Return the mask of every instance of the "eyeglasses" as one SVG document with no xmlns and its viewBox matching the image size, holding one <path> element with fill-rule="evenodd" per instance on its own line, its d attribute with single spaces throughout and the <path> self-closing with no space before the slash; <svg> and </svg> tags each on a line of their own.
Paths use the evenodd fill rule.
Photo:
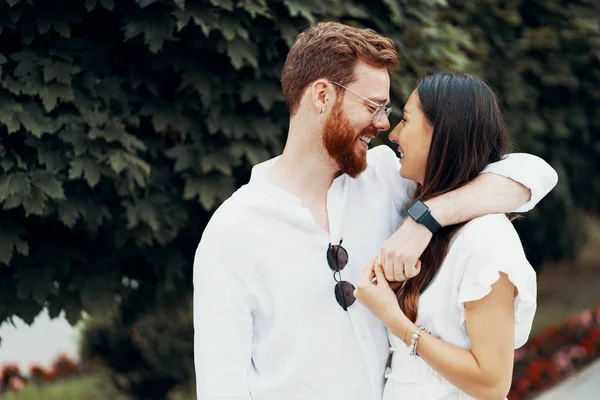
<svg viewBox="0 0 600 400">
<path fill-rule="evenodd" d="M 328 82 L 338 86 L 350 92 L 368 102 L 376 107 L 376 109 L 373 113 L 372 121 L 371 122 L 374 126 L 381 118 L 384 113 L 388 119 L 392 111 L 392 107 L 387 107 L 383 104 L 379 104 L 352 90 L 338 83 L 333 81 Z"/>
<path fill-rule="evenodd" d="M 341 280 L 341 270 L 348 264 L 348 253 L 342 246 L 343 237 L 337 246 L 329 244 L 327 251 L 327 261 L 330 268 L 334 273 L 334 280 L 337 282 L 334 289 L 336 300 L 341 307 L 346 310 L 354 303 L 356 299 L 353 293 L 356 288 L 349 282 Z"/>
</svg>

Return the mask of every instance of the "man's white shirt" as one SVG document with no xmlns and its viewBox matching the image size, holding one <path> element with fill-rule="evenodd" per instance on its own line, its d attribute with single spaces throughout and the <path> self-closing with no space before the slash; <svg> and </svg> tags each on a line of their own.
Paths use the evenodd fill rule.
<svg viewBox="0 0 600 400">
<path fill-rule="evenodd" d="M 342 279 L 356 284 L 367 263 L 378 254 L 384 241 L 399 228 L 416 184 L 399 176 L 399 160 L 388 146 L 379 146 L 367 151 L 368 167 L 357 179 L 343 174 L 335 180 L 328 192 L 327 203 L 330 231 L 326 232 L 316 224 L 311 213 L 297 197 L 272 184 L 264 178 L 265 171 L 275 163 L 276 157 L 254 167 L 250 182 L 239 189 L 216 211 L 204 232 L 194 259 L 194 308 L 196 381 L 198 400 L 225 400 L 242 399 L 265 400 L 381 400 L 385 368 L 389 355 L 389 344 L 385 326 L 357 301 L 345 311 L 335 301 L 333 274 L 327 263 L 326 254 L 329 244 L 336 244 L 342 239 L 349 256 L 349 263 L 341 272 Z M 531 200 L 514 211 L 522 212 L 530 209 L 557 184 L 556 172 L 542 159 L 528 154 L 511 154 L 501 161 L 490 165 L 482 172 L 491 172 L 511 178 L 530 188 L 532 193 Z"/>
</svg>

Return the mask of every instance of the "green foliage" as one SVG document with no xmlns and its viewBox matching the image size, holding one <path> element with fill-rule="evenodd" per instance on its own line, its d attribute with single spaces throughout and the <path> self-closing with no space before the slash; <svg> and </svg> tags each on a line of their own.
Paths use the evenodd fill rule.
<svg viewBox="0 0 600 400">
<path fill-rule="evenodd" d="M 560 183 L 554 192 L 518 226 L 533 262 L 576 256 L 582 240 L 581 211 L 600 209 L 599 153 L 600 107 L 600 3 L 594 1 L 490 0 L 467 2 L 451 0 L 317 1 L 218 0 L 54 1 L 11 0 L 0 3 L 0 301 L 0 322 L 15 314 L 30 322 L 44 305 L 54 317 L 63 309 L 71 322 L 78 321 L 82 309 L 96 315 L 117 315 L 124 326 L 133 326 L 153 305 L 176 304 L 190 294 L 193 252 L 213 210 L 248 178 L 251 166 L 281 152 L 289 120 L 279 84 L 280 70 L 296 34 L 314 21 L 332 20 L 375 29 L 402 44 L 401 53 L 406 68 L 392 75 L 392 103 L 402 106 L 423 70 L 434 68 L 475 72 L 496 87 L 504 104 L 510 131 L 519 149 L 541 155 L 559 171 Z"/>
<path fill-rule="evenodd" d="M 161 307 L 140 315 L 132 325 L 125 325 L 120 321 L 87 321 L 82 335 L 81 354 L 84 363 L 91 364 L 98 359 L 109 368 L 110 376 L 116 387 L 135 398 L 163 400 L 175 387 L 184 387 L 194 378 L 192 301 L 189 297 L 176 310 Z"/>
<path fill-rule="evenodd" d="M 15 314 L 30 322 L 42 306 L 48 306 L 54 315 L 64 307 L 71 322 L 76 322 L 82 309 L 93 313 L 112 314 L 131 289 L 121 282 L 134 280 L 146 289 L 148 304 L 189 293 L 193 252 L 209 214 L 241 184 L 246 181 L 251 166 L 281 152 L 287 125 L 287 113 L 279 84 L 280 68 L 298 30 L 313 21 L 333 19 L 375 28 L 399 39 L 408 34 L 421 44 L 407 60 L 415 64 L 427 53 L 427 61 L 458 69 L 469 63 L 467 57 L 455 55 L 467 37 L 454 27 L 435 30 L 436 2 L 401 4 L 391 1 L 372 6 L 369 2 L 321 2 L 289 1 L 268 3 L 263 0 L 224 1 L 142 0 L 135 2 L 100 1 L 36 3 L 27 0 L 0 4 L 0 74 L 0 120 L 3 125 L 0 146 L 2 175 L 0 179 L 0 260 L 1 266 L 0 321 Z M 394 88 L 400 98 L 406 98 L 413 84 L 405 75 L 396 74 Z M 413 25 L 428 27 L 414 30 Z"/>
<path fill-rule="evenodd" d="M 517 150 L 539 155 L 551 164 L 559 174 L 559 185 L 546 200 L 517 225 L 528 250 L 529 259 L 538 266 L 544 259 L 556 260 L 575 258 L 585 243 L 584 210 L 597 212 L 600 208 L 600 110 L 600 19 L 600 3 L 583 0 L 568 2 L 534 0 L 522 1 L 484 0 L 476 4 L 452 0 L 440 20 L 465 29 L 470 35 L 474 46 L 466 52 L 474 62 L 473 70 L 488 81 L 497 91 L 505 107 L 506 121 Z"/>
</svg>

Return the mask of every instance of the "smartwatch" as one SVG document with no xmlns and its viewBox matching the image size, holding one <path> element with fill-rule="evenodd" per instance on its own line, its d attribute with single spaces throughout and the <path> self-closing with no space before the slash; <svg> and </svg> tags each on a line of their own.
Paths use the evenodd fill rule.
<svg viewBox="0 0 600 400">
<path fill-rule="evenodd" d="M 418 223 L 422 224 L 430 230 L 434 234 L 440 229 L 440 225 L 431 214 L 428 206 L 421 201 L 417 201 L 407 210 L 407 214 L 414 220 Z"/>
</svg>

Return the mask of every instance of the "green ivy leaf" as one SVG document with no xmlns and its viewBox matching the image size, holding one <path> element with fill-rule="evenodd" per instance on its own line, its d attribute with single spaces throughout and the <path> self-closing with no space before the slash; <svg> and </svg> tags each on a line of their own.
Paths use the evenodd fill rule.
<svg viewBox="0 0 600 400">
<path fill-rule="evenodd" d="M 18 302 L 13 312 L 21 318 L 26 324 L 31 325 L 36 317 L 40 312 L 42 310 L 42 306 L 41 306 L 32 299 L 30 298 Z"/>
<path fill-rule="evenodd" d="M 19 268 L 15 273 L 15 279 L 17 283 L 17 296 L 21 301 L 31 297 L 38 305 L 43 306 L 50 292 L 53 291 L 53 270 L 46 268 L 39 268 L 28 267 L 24 268 Z"/>
<path fill-rule="evenodd" d="M 219 202 L 224 200 L 230 196 L 235 190 L 235 181 L 233 178 L 209 176 L 203 176 L 205 177 L 192 178 L 187 180 L 184 189 L 184 199 L 189 200 L 193 199 L 197 197 L 205 210 L 211 210 L 215 208 Z"/>
<path fill-rule="evenodd" d="M 44 215 L 45 207 L 45 201 L 46 197 L 44 193 L 40 188 L 32 185 L 30 195 L 26 197 L 22 197 L 22 205 L 25 210 L 25 216 L 35 215 L 42 216 Z"/>
<path fill-rule="evenodd" d="M 42 143 L 37 139 L 40 143 L 33 143 L 32 144 L 33 140 L 28 141 L 37 151 L 37 157 L 40 164 L 46 167 L 47 170 L 55 172 L 56 171 L 61 170 L 66 167 L 66 162 L 63 157 L 64 152 L 57 150 L 52 150 L 44 143 Z"/>
<path fill-rule="evenodd" d="M 270 111 L 276 101 L 284 102 L 284 98 L 282 93 L 280 84 L 264 80 L 259 81 L 251 81 L 244 83 L 240 95 L 241 101 L 245 103 L 254 98 L 256 98 L 264 111 Z"/>
<path fill-rule="evenodd" d="M 142 11 L 128 21 L 123 28 L 124 32 L 125 40 L 129 40 L 143 33 L 149 51 L 155 54 L 159 52 L 162 47 L 165 40 L 170 39 L 176 22 L 168 15 L 156 15 L 149 12 Z"/>
<path fill-rule="evenodd" d="M 55 118 L 50 118 L 45 115 L 41 106 L 38 103 L 31 102 L 27 103 L 22 103 L 23 111 L 19 115 L 20 121 L 24 128 L 38 138 L 47 133 L 54 133 L 58 128 L 61 121 Z"/>
<path fill-rule="evenodd" d="M 174 168 L 176 172 L 180 172 L 188 169 L 192 169 L 196 166 L 197 162 L 197 156 L 195 151 L 188 145 L 181 144 L 173 147 L 165 152 L 165 155 L 170 158 L 175 160 Z"/>
<path fill-rule="evenodd" d="M 310 24 L 315 23 L 317 19 L 312 11 L 315 7 L 311 7 L 311 2 L 304 0 L 284 0 L 283 3 L 288 9 L 292 17 L 297 16 L 301 16 L 306 19 Z"/>
<path fill-rule="evenodd" d="M 27 173 L 21 172 L 15 172 L 17 173 L 5 174 L 0 177 L 0 201 L 4 201 L 12 196 L 29 196 L 31 189 L 31 184 Z"/>
<path fill-rule="evenodd" d="M 201 172 L 205 174 L 212 171 L 216 171 L 220 172 L 223 176 L 232 176 L 232 158 L 229 149 L 221 149 L 219 151 L 201 156 L 200 159 Z"/>
<path fill-rule="evenodd" d="M 18 52 L 11 55 L 10 58 L 18 62 L 14 70 L 13 75 L 15 77 L 25 77 L 31 75 L 34 69 L 38 67 L 38 62 L 36 54 L 30 50 L 24 50 L 19 52 Z"/>
<path fill-rule="evenodd" d="M 18 131 L 20 127 L 19 113 L 23 111 L 22 105 L 16 102 L 14 98 L 9 93 L 3 92 L 0 95 L 0 123 L 3 123 L 6 127 L 9 133 L 14 133 Z"/>
<path fill-rule="evenodd" d="M 233 156 L 237 158 L 241 158 L 242 156 L 246 156 L 252 165 L 258 164 L 266 160 L 270 157 L 270 153 L 265 149 L 261 146 L 256 145 L 248 142 L 243 141 L 239 141 L 232 144 L 230 148 Z"/>
<path fill-rule="evenodd" d="M 132 154 L 117 149 L 113 149 L 108 154 L 107 163 L 117 175 L 121 174 L 125 170 L 139 171 L 139 173 L 143 174 L 144 181 L 142 187 L 148 181 L 150 174 L 150 165 Z"/>
<path fill-rule="evenodd" d="M 189 22 L 191 18 L 196 26 L 200 26 L 203 33 L 207 38 L 211 31 L 219 28 L 219 19 L 215 12 L 211 9 L 204 6 L 199 2 L 186 4 L 185 9 L 175 9 L 173 13 L 176 21 L 177 31 L 181 31 Z"/>
<path fill-rule="evenodd" d="M 236 70 L 240 69 L 247 63 L 255 68 L 258 68 L 258 61 L 256 53 L 256 49 L 254 45 L 236 37 L 236 38 L 231 41 L 227 44 L 227 53 L 231 61 L 232 65 Z"/>
<path fill-rule="evenodd" d="M 136 0 L 136 3 L 138 3 L 139 8 L 142 9 L 146 7 L 155 3 L 160 2 L 160 0 Z"/>
<path fill-rule="evenodd" d="M 44 105 L 46 111 L 49 112 L 53 110 L 56 106 L 59 100 L 68 101 L 74 100 L 74 93 L 72 87 L 68 85 L 57 83 L 52 82 L 45 85 L 39 93 L 40 98 L 41 98 Z"/>
<path fill-rule="evenodd" d="M 113 11 L 114 7 L 114 0 L 99 0 L 100 4 L 106 9 L 110 11 Z"/>
<path fill-rule="evenodd" d="M 30 173 L 32 185 L 40 189 L 44 194 L 46 196 L 53 199 L 62 200 L 66 199 L 62 186 L 60 183 L 50 171 L 45 171 L 37 171 Z"/>
<path fill-rule="evenodd" d="M 118 142 L 122 144 L 125 149 L 129 152 L 133 152 L 137 150 L 143 151 L 147 150 L 145 144 L 133 135 L 127 133 L 123 124 L 115 122 L 110 122 L 105 125 L 104 128 L 92 128 L 87 136 L 93 140 L 101 138 L 105 140 L 108 143 Z"/>
<path fill-rule="evenodd" d="M 262 16 L 269 19 L 273 18 L 271 14 L 268 6 L 265 0 L 238 0 L 236 7 L 240 8 L 250 14 L 253 19 L 258 16 Z"/>
<path fill-rule="evenodd" d="M 80 23 L 81 19 L 77 13 L 70 7 L 64 7 L 59 4 L 55 6 L 46 7 L 43 13 L 38 14 L 38 32 L 42 35 L 46 34 L 51 27 L 56 33 L 65 38 L 70 38 L 71 32 L 70 24 Z"/>
<path fill-rule="evenodd" d="M 81 72 L 81 67 L 57 60 L 53 60 L 45 64 L 43 70 L 44 81 L 49 82 L 53 80 L 63 84 L 70 85 L 72 80 L 72 77 L 80 72 Z"/>
<path fill-rule="evenodd" d="M 209 0 L 210 3 L 214 6 L 231 12 L 233 9 L 234 5 L 232 0 Z"/>
<path fill-rule="evenodd" d="M 97 4 L 97 0 L 85 0 L 85 7 L 88 12 L 90 12 L 94 10 L 96 8 Z"/>
<path fill-rule="evenodd" d="M 200 97 L 202 102 L 205 107 L 210 107 L 211 103 L 211 77 L 207 71 L 203 71 L 194 66 L 190 66 L 184 70 L 179 88 L 178 90 L 182 90 L 189 87 L 195 90 Z"/>
<path fill-rule="evenodd" d="M 402 25 L 404 21 L 404 16 L 401 8 L 398 1 L 396 0 L 383 0 L 383 3 L 387 6 L 391 13 L 391 19 L 395 24 Z"/>
<path fill-rule="evenodd" d="M 100 180 L 101 170 L 98 161 L 88 156 L 83 156 L 74 159 L 70 162 L 69 175 L 69 180 L 74 180 L 78 179 L 82 177 L 86 180 L 89 186 L 93 188 L 98 184 Z"/>
<path fill-rule="evenodd" d="M 26 233 L 25 229 L 21 226 L 9 221 L 2 221 L 0 224 L 0 263 L 7 265 L 9 265 L 15 252 L 24 256 L 29 256 L 29 244 L 21 238 Z"/>
<path fill-rule="evenodd" d="M 62 202 L 58 205 L 57 210 L 59 216 L 59 220 L 67 227 L 71 229 L 76 223 L 84 214 L 84 209 L 79 199 L 76 198 L 74 199 L 70 197 L 66 202 Z"/>
<path fill-rule="evenodd" d="M 128 222 L 127 229 L 132 229 L 138 226 L 139 222 L 145 222 L 155 234 L 161 226 L 159 219 L 160 214 L 153 204 L 146 200 L 142 200 L 136 203 L 128 202 L 124 202 L 123 205 L 125 208 Z"/>
</svg>

